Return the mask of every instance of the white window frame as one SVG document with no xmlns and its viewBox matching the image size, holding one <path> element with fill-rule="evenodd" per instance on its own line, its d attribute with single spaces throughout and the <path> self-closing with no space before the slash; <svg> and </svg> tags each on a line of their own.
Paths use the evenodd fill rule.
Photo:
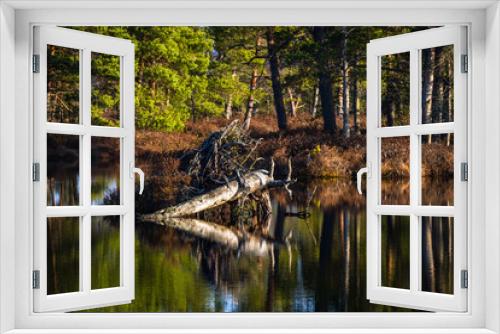
<svg viewBox="0 0 500 334">
<path fill-rule="evenodd" d="M 467 54 L 467 30 L 465 26 L 448 26 L 372 40 L 367 46 L 367 165 L 372 169 L 367 175 L 367 296 L 370 301 L 381 304 L 406 307 L 430 311 L 440 311 L 445 310 L 462 312 L 467 310 L 467 290 L 461 286 L 461 270 L 467 270 L 467 181 L 461 179 L 461 164 L 467 162 L 467 78 L 469 73 L 463 73 L 462 66 L 468 66 L 462 56 Z M 453 46 L 454 68 L 454 121 L 445 123 L 421 124 L 421 50 L 448 45 Z M 449 294 L 422 291 L 422 266 L 421 217 L 453 217 L 454 234 L 453 271 L 453 292 Z M 453 184 L 454 206 L 421 205 L 421 135 L 438 134 L 454 133 L 454 180 Z M 409 53 L 409 78 L 410 82 L 409 125 L 382 127 L 381 122 L 383 116 L 381 112 L 381 57 L 404 52 Z M 381 216 L 409 216 L 409 244 L 409 289 L 381 286 L 382 263 L 381 240 Z M 403 137 L 409 138 L 409 162 L 410 174 L 409 178 L 410 192 L 408 205 L 384 205 L 380 202 L 382 174 L 381 167 L 381 139 Z"/>
<path fill-rule="evenodd" d="M 33 40 L 33 53 L 39 56 L 39 72 L 33 75 L 34 92 L 33 117 L 34 142 L 33 147 L 34 161 L 39 167 L 39 180 L 33 184 L 34 221 L 33 219 L 34 243 L 33 269 L 39 271 L 39 288 L 34 289 L 34 312 L 82 310 L 94 307 L 129 303 L 134 297 L 134 246 L 135 242 L 134 167 L 135 120 L 134 111 L 134 46 L 131 41 L 52 26 L 35 26 Z M 79 291 L 47 295 L 47 219 L 51 217 L 77 217 L 79 221 Z M 79 124 L 47 122 L 47 45 L 70 48 L 79 52 Z M 47 206 L 47 134 L 79 135 L 79 180 L 80 184 L 79 205 L 71 206 Z M 119 216 L 120 250 L 119 286 L 93 290 L 91 286 L 91 225 L 93 216 L 112 216 Z M 120 91 L 119 120 L 119 127 L 91 125 L 91 58 L 92 52 L 119 57 L 120 70 L 119 87 Z M 92 205 L 91 200 L 91 137 L 102 137 L 119 139 L 120 169 L 120 205 Z"/>
<path fill-rule="evenodd" d="M 500 10 L 496 1 L 412 1 L 304 1 L 283 2 L 278 0 L 229 2 L 218 1 L 202 2 L 193 0 L 163 3 L 155 1 L 76 1 L 72 2 L 11 0 L 0 4 L 0 210 L 0 332 L 27 333 L 58 332 L 73 333 L 111 333 L 110 329 L 128 329 L 128 333 L 146 332 L 145 327 L 152 328 L 189 329 L 193 332 L 218 333 L 249 332 L 338 333 L 358 328 L 357 332 L 446 333 L 500 333 L 500 316 L 500 229 L 497 223 L 500 219 L 500 158 L 499 114 L 500 102 Z M 469 229 L 468 250 L 471 261 L 467 313 L 403 314 L 384 313 L 258 314 L 38 314 L 32 313 L 31 262 L 33 213 L 26 199 L 32 194 L 31 167 L 32 148 L 31 89 L 31 31 L 34 24 L 79 25 L 83 24 L 106 25 L 312 25 L 423 25 L 466 24 L 470 26 L 469 47 L 471 57 L 468 123 L 470 162 L 468 201 Z"/>
</svg>

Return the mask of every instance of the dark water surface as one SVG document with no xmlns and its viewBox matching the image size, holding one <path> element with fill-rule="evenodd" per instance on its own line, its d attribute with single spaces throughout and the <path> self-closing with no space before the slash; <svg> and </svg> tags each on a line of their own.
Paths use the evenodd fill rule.
<svg viewBox="0 0 500 334">
<path fill-rule="evenodd" d="M 284 242 L 275 245 L 271 250 L 259 255 L 247 252 L 238 252 L 205 239 L 197 238 L 173 228 L 141 223 L 136 223 L 136 298 L 130 305 L 102 308 L 98 311 L 117 312 L 327 312 L 393 311 L 398 309 L 372 304 L 366 298 L 366 218 L 363 197 L 356 194 L 353 185 L 348 182 L 330 181 L 297 185 L 294 190 L 294 199 L 290 200 L 285 193 L 275 192 L 272 197 L 273 207 L 273 219 L 271 225 L 271 236 Z M 289 215 L 306 209 L 307 201 L 312 197 L 309 208 L 310 216 L 306 220 Z"/>
<path fill-rule="evenodd" d="M 283 192 L 272 193 L 273 215 L 270 232 L 277 242 L 263 252 L 244 252 L 168 227 L 147 223 L 136 222 L 136 255 L 135 300 L 130 304 L 92 310 L 100 312 L 336 312 L 399 311 L 406 310 L 370 303 L 366 298 L 366 222 L 365 199 L 356 192 L 353 184 L 346 180 L 329 180 L 298 184 L 293 187 L 294 195 L 292 200 Z M 423 288 L 429 291 L 452 292 L 451 268 L 452 240 L 452 224 L 428 219 L 423 222 Z M 78 237 L 78 224 L 50 222 L 49 227 L 49 292 L 54 293 L 74 291 L 79 285 L 70 283 L 78 279 Z M 116 287 L 119 267 L 119 224 L 114 216 L 92 220 L 92 288 Z M 389 217 L 382 219 L 383 285 L 406 288 L 409 283 L 409 241 L 408 224 L 404 218 Z M 100 177 L 98 193 L 106 193 L 117 188 L 116 178 L 110 173 L 102 173 L 108 178 Z M 293 215 L 305 210 L 311 215 L 304 219 Z M 67 182 L 74 184 L 75 180 L 68 176 Z M 59 175 L 59 182 L 66 183 L 63 176 Z M 60 198 L 60 194 L 53 194 L 53 198 Z M 435 238 L 437 234 L 446 238 Z"/>
</svg>

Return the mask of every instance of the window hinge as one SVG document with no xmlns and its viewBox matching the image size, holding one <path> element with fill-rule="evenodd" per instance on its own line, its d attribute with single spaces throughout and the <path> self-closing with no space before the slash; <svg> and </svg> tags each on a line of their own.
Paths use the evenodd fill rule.
<svg viewBox="0 0 500 334">
<path fill-rule="evenodd" d="M 468 181 L 468 164 L 467 162 L 463 162 L 462 164 L 461 162 L 461 181 Z"/>
<path fill-rule="evenodd" d="M 461 273 L 461 288 L 463 289 L 467 289 L 468 287 L 468 271 L 466 270 L 462 270 Z"/>
<path fill-rule="evenodd" d="M 32 67 L 33 73 L 39 73 L 40 71 L 40 55 L 34 54 L 33 56 L 32 63 Z"/>
<path fill-rule="evenodd" d="M 32 277 L 32 288 L 35 289 L 40 289 L 40 271 L 38 270 L 33 270 Z"/>
<path fill-rule="evenodd" d="M 40 164 L 38 163 L 33 163 L 32 170 L 32 177 L 33 181 L 37 182 L 40 181 Z"/>
<path fill-rule="evenodd" d="M 468 55 L 465 54 L 461 56 L 461 72 L 464 73 L 468 73 Z"/>
</svg>

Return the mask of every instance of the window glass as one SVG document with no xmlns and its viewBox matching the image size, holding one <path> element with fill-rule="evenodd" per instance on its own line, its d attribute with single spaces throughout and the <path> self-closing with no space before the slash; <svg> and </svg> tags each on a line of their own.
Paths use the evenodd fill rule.
<svg viewBox="0 0 500 334">
<path fill-rule="evenodd" d="M 108 288 L 120 286 L 120 216 L 92 216 L 91 237 L 91 288 L 94 289 Z"/>
<path fill-rule="evenodd" d="M 403 137 L 381 138 L 381 181 L 381 193 L 380 204 L 385 205 L 410 205 L 410 137 Z"/>
<path fill-rule="evenodd" d="M 120 57 L 117 56 L 93 52 L 91 54 L 91 76 L 92 86 L 91 99 L 92 103 L 91 108 L 91 121 L 92 125 L 111 126 L 120 126 Z"/>
<path fill-rule="evenodd" d="M 120 204 L 120 138 L 98 137 L 92 137 L 91 142 L 91 192 L 93 205 L 115 205 Z"/>
<path fill-rule="evenodd" d="M 57 206 L 80 205 L 80 171 L 79 167 L 80 157 L 80 136 L 72 135 L 47 134 L 47 206 Z"/>
<path fill-rule="evenodd" d="M 47 45 L 47 122 L 69 123 L 76 124 L 80 123 L 80 95 L 79 91 L 80 85 L 80 76 L 79 72 L 80 66 L 79 60 L 80 54 L 80 50 L 51 45 Z"/>
<path fill-rule="evenodd" d="M 409 97 L 410 95 L 410 52 L 394 54 L 381 56 L 381 125 L 384 127 L 409 125 L 410 119 Z"/>
<path fill-rule="evenodd" d="M 421 124 L 435 123 L 453 122 L 454 118 L 454 54 L 453 45 L 439 47 L 426 49 L 421 50 L 421 101 Z"/>
<path fill-rule="evenodd" d="M 410 217 L 406 216 L 382 216 L 381 219 L 381 282 L 381 286 L 406 289 L 410 289 Z"/>
<path fill-rule="evenodd" d="M 47 292 L 49 295 L 79 291 L 79 242 L 79 217 L 56 217 L 47 219 Z"/>
</svg>

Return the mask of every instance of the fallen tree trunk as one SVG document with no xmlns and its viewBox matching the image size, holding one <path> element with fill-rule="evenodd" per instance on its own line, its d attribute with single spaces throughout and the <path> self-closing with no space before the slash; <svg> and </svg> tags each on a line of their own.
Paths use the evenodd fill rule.
<svg viewBox="0 0 500 334">
<path fill-rule="evenodd" d="M 272 175 L 273 166 L 270 173 L 264 170 L 258 170 L 250 172 L 244 175 L 237 180 L 231 181 L 221 186 L 206 193 L 194 197 L 177 205 L 160 210 L 154 213 L 143 215 L 141 219 L 149 221 L 161 219 L 187 216 L 217 207 L 228 202 L 234 201 L 256 192 L 275 187 L 286 187 L 293 182 L 289 177 L 285 180 L 274 180 Z"/>
<path fill-rule="evenodd" d="M 274 246 L 275 242 L 259 236 L 247 234 L 221 225 L 197 219 L 175 218 L 165 218 L 163 219 L 152 220 L 155 224 L 166 226 L 185 232 L 194 236 L 223 246 L 231 250 L 238 251 L 249 255 L 260 256 L 267 256 Z"/>
</svg>

